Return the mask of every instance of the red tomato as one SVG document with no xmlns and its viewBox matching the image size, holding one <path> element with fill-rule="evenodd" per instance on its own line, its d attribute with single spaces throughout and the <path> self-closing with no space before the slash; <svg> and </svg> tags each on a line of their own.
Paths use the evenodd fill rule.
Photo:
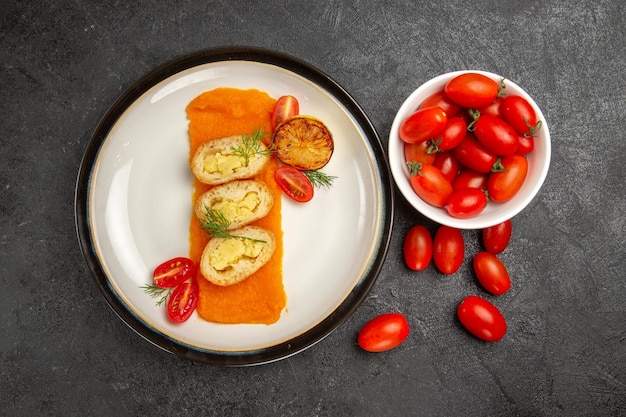
<svg viewBox="0 0 626 417">
<path fill-rule="evenodd" d="M 445 111 L 439 107 L 429 107 L 418 110 L 406 118 L 401 124 L 399 130 L 399 136 L 405 143 L 416 143 L 425 141 L 433 137 L 446 126 L 447 118 Z"/>
<path fill-rule="evenodd" d="M 430 263 L 432 258 L 432 238 L 427 228 L 421 225 L 416 225 L 409 230 L 404 239 L 403 250 L 405 262 L 410 269 L 418 271 L 426 269 Z"/>
<path fill-rule="evenodd" d="M 462 168 L 456 177 L 452 184 L 453 188 L 453 192 L 461 190 L 465 188 L 477 188 L 483 190 L 487 190 L 487 186 L 488 174 L 475 171 L 468 168 Z"/>
<path fill-rule="evenodd" d="M 499 91 L 499 84 L 495 81 L 484 75 L 476 73 L 465 73 L 455 77 L 446 84 L 444 90 L 449 99 L 460 106 L 470 108 L 478 108 L 486 106 L 492 103 L 498 95 Z"/>
<path fill-rule="evenodd" d="M 456 218 L 468 218 L 473 217 L 481 213 L 487 205 L 487 198 L 483 190 L 476 188 L 467 188 L 454 192 L 451 196 L 446 207 L 447 212 L 452 216 Z"/>
<path fill-rule="evenodd" d="M 529 102 L 521 96 L 513 95 L 504 98 L 501 107 L 501 112 L 504 120 L 513 127 L 514 130 L 520 135 L 529 137 L 534 135 L 541 128 L 541 122 L 537 120 L 536 114 L 533 108 Z"/>
<path fill-rule="evenodd" d="M 297 99 L 292 96 L 288 95 L 286 96 L 281 96 L 277 101 L 274 107 L 271 117 L 271 126 L 273 132 L 276 127 L 285 120 L 291 117 L 299 114 L 299 103 Z"/>
<path fill-rule="evenodd" d="M 435 159 L 435 153 L 429 153 L 428 150 L 430 146 L 428 141 L 412 144 L 404 143 L 404 150 L 405 160 L 408 162 L 412 162 L 426 164 L 432 164 Z"/>
<path fill-rule="evenodd" d="M 448 120 L 445 127 L 436 138 L 431 139 L 432 144 L 429 152 L 445 151 L 453 148 L 461 142 L 465 136 L 467 128 L 467 122 L 461 117 L 448 118 Z"/>
<path fill-rule="evenodd" d="M 475 171 L 483 173 L 487 173 L 491 171 L 493 166 L 497 161 L 498 159 L 497 155 L 489 151 L 477 141 L 474 135 L 470 133 L 467 133 L 464 139 L 452 150 L 453 154 L 459 163 L 464 166 Z"/>
<path fill-rule="evenodd" d="M 416 164 L 408 163 L 411 174 L 410 179 L 411 186 L 418 196 L 427 203 L 437 207 L 444 207 L 448 199 L 452 193 L 452 187 L 450 183 L 437 168 L 432 165 L 426 164 Z"/>
<path fill-rule="evenodd" d="M 199 288 L 196 279 L 192 278 L 190 281 L 182 283 L 176 287 L 170 296 L 167 303 L 167 313 L 170 320 L 175 323 L 181 323 L 187 320 L 195 310 L 198 302 L 199 294 Z"/>
<path fill-rule="evenodd" d="M 498 254 L 504 251 L 510 240 L 512 233 L 512 223 L 510 219 L 496 225 L 486 228 L 482 230 L 482 239 L 485 250 L 494 254 Z"/>
<path fill-rule="evenodd" d="M 453 182 L 457 175 L 459 170 L 460 166 L 457 160 L 456 160 L 451 152 L 438 152 L 432 165 L 439 169 L 445 178 L 451 183 Z"/>
<path fill-rule="evenodd" d="M 154 271 L 153 276 L 153 281 L 156 286 L 163 288 L 172 288 L 191 278 L 195 277 L 197 270 L 195 263 L 190 259 L 183 257 L 178 257 L 167 261 L 158 266 Z"/>
<path fill-rule="evenodd" d="M 443 274 L 451 274 L 457 271 L 460 267 L 463 261 L 465 248 L 462 234 L 459 229 L 442 225 L 437 229 L 433 242 L 433 259 L 436 266 Z"/>
<path fill-rule="evenodd" d="M 495 255 L 488 252 L 478 252 L 473 259 L 473 268 L 479 282 L 487 291 L 495 295 L 500 295 L 508 291 L 511 285 L 510 277 L 507 269 L 503 262 L 497 257 Z"/>
<path fill-rule="evenodd" d="M 448 117 L 453 117 L 460 110 L 460 106 L 451 101 L 447 96 L 443 90 L 433 94 L 424 100 L 420 105 L 418 109 L 429 107 L 439 107 L 443 109 Z"/>
<path fill-rule="evenodd" d="M 359 333 L 358 338 L 358 343 L 361 348 L 370 352 L 380 352 L 389 350 L 398 346 L 408 337 L 410 329 L 405 316 L 399 313 L 387 313 L 378 316 L 366 323 Z"/>
<path fill-rule="evenodd" d="M 308 202 L 313 198 L 314 192 L 313 186 L 309 178 L 300 171 L 292 166 L 284 165 L 277 169 L 275 173 L 275 180 L 279 186 L 287 196 L 297 202 Z"/>
<path fill-rule="evenodd" d="M 494 102 L 484 107 L 479 108 L 478 110 L 480 115 L 490 115 L 496 117 L 502 117 L 501 112 L 501 104 L 503 100 L 501 97 L 497 97 Z"/>
<path fill-rule="evenodd" d="M 534 148 L 534 137 L 532 136 L 518 136 L 519 144 L 518 148 L 516 152 L 517 153 L 521 155 L 525 155 L 531 152 Z"/>
<path fill-rule="evenodd" d="M 473 130 L 476 137 L 483 146 L 491 152 L 501 156 L 511 155 L 516 151 L 519 145 L 518 135 L 512 127 L 502 119 L 488 115 L 481 115 L 474 124 Z"/>
<path fill-rule="evenodd" d="M 503 338 L 507 329 L 506 321 L 498 309 L 492 303 L 480 297 L 471 295 L 465 298 L 460 304 L 457 310 L 457 314 L 461 322 L 466 329 L 475 336 L 483 340 L 490 342 L 495 342 Z"/>
<path fill-rule="evenodd" d="M 491 173 L 488 180 L 488 191 L 490 199 L 496 202 L 505 202 L 512 198 L 520 189 L 526 177 L 528 169 L 528 163 L 525 156 L 515 154 L 502 158 L 501 163 L 504 171 Z"/>
</svg>

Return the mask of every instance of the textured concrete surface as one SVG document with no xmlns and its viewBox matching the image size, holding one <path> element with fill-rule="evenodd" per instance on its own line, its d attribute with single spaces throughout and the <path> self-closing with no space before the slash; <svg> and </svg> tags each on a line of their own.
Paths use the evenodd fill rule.
<svg viewBox="0 0 626 417">
<path fill-rule="evenodd" d="M 468 2 L 379 1 L 243 2 L 181 0 L 124 2 L 70 1 L 18 2 L 4 0 L 0 20 L 0 287 L 0 414 L 10 416 L 140 416 L 511 416 L 626 416 L 626 243 L 625 135 L 626 103 L 625 72 L 626 12 L 622 0 Z M 319 344 L 297 356 L 269 365 L 250 368 L 222 368 L 187 362 L 151 346 L 118 320 L 103 300 L 82 259 L 74 230 L 73 191 L 82 154 L 97 122 L 114 100 L 136 79 L 163 62 L 197 49 L 234 44 L 261 46 L 292 54 L 318 67 L 346 88 L 367 112 L 385 145 L 395 110 L 416 86 L 439 73 L 461 69 L 479 69 L 503 74 L 526 88 L 540 105 L 551 128 L 554 158 L 545 185 L 533 203 L 514 219 L 514 239 L 502 257 L 515 281 L 512 290 L 496 300 L 509 321 L 509 333 L 499 344 L 485 344 L 465 333 L 453 314 L 460 300 L 469 293 L 484 295 L 466 263 L 460 272 L 447 279 L 431 268 L 417 275 L 403 265 L 400 242 L 409 227 L 420 222 L 435 228 L 408 207 L 399 194 L 391 247 L 380 277 L 367 300 L 351 319 Z M 406 313 L 413 331 L 405 344 L 391 352 L 374 355 L 361 351 L 354 342 L 357 331 L 371 317 L 390 310 Z M 477 233 L 465 232 L 468 253 L 479 248 Z"/>
</svg>

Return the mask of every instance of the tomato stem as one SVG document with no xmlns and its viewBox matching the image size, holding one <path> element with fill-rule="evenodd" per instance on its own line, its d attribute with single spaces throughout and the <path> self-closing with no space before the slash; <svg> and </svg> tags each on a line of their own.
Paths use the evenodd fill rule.
<svg viewBox="0 0 626 417">
<path fill-rule="evenodd" d="M 473 119 L 471 123 L 467 126 L 467 131 L 469 132 L 473 132 L 475 128 L 475 124 L 478 120 L 480 117 L 480 111 L 477 109 L 470 109 L 472 108 L 468 109 L 468 113 L 472 118 Z"/>
<path fill-rule="evenodd" d="M 424 175 L 421 170 L 422 168 L 422 163 L 420 163 L 412 161 L 407 161 L 407 166 L 409 170 L 411 176 L 420 175 L 420 176 L 424 176 Z"/>
<path fill-rule="evenodd" d="M 501 160 L 501 157 L 498 157 L 498 158 L 491 168 L 491 172 L 502 172 L 505 170 Z"/>
<path fill-rule="evenodd" d="M 506 93 L 505 88 L 506 90 L 505 78 L 501 78 L 497 96 L 495 97 L 498 98 L 504 96 L 506 96 Z"/>
</svg>

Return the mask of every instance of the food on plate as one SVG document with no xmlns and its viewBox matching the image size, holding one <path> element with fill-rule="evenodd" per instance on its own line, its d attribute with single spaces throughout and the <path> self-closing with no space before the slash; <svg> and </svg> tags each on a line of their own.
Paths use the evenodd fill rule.
<svg viewBox="0 0 626 417">
<path fill-rule="evenodd" d="M 274 132 L 272 141 L 273 149 L 277 158 L 284 163 L 292 166 L 298 169 L 308 171 L 317 170 L 325 166 L 329 162 L 334 150 L 334 142 L 331 133 L 321 120 L 311 116 L 303 115 L 298 115 L 287 119 L 277 126 Z"/>
<path fill-rule="evenodd" d="M 199 297 L 199 289 L 197 281 L 195 277 L 190 280 L 179 285 L 174 289 L 167 302 L 167 313 L 170 320 L 175 323 L 181 323 L 187 321 L 192 314 L 196 309 Z"/>
<path fill-rule="evenodd" d="M 494 342 L 501 340 L 504 336 L 507 330 L 507 325 L 503 316 L 496 306 L 481 297 L 470 295 L 465 298 L 460 304 L 457 309 L 457 314 L 459 319 L 465 328 L 473 335 L 485 341 Z"/>
<path fill-rule="evenodd" d="M 274 132 L 277 126 L 287 119 L 291 117 L 295 116 L 299 114 L 299 103 L 296 97 L 290 95 L 286 95 L 280 97 L 277 101 L 271 115 L 271 131 Z"/>
<path fill-rule="evenodd" d="M 198 197 L 195 204 L 195 213 L 201 224 L 207 221 L 207 217 L 212 213 L 220 212 L 228 223 L 227 229 L 236 229 L 251 223 L 267 215 L 274 204 L 274 197 L 268 185 L 262 181 L 254 179 L 250 180 L 236 180 L 215 186 Z"/>
<path fill-rule="evenodd" d="M 271 153 L 262 140 L 262 132 L 256 130 L 250 135 L 246 134 L 226 137 L 209 141 L 199 146 L 193 155 L 191 162 L 191 169 L 197 179 L 204 184 L 215 185 L 222 184 L 237 179 L 243 179 L 253 177 L 261 172 L 270 158 Z"/>
<path fill-rule="evenodd" d="M 377 316 L 364 325 L 358 335 L 357 341 L 360 347 L 369 352 L 381 352 L 390 350 L 402 344 L 409 334 L 410 330 L 409 325 L 405 316 L 399 313 L 388 313 Z"/>
<path fill-rule="evenodd" d="M 289 165 L 284 165 L 276 170 L 275 177 L 276 182 L 286 195 L 296 202 L 306 202 L 311 200 L 314 195 L 314 187 L 312 181 L 301 171 Z"/>
<path fill-rule="evenodd" d="M 183 257 L 177 257 L 164 262 L 156 267 L 153 273 L 153 281 L 155 285 L 161 288 L 173 288 L 191 278 L 195 277 L 197 270 L 196 264 L 191 259 Z"/>
<path fill-rule="evenodd" d="M 249 277 L 267 263 L 276 249 L 276 241 L 272 232 L 264 228 L 252 226 L 245 226 L 231 232 L 231 236 L 226 238 L 212 238 L 205 247 L 201 256 L 200 271 L 203 277 L 215 285 L 227 286 L 239 283 Z"/>
</svg>

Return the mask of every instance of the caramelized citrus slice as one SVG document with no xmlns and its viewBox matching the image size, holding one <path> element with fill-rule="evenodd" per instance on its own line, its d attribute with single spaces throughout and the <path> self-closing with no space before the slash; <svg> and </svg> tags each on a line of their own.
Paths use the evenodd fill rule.
<svg viewBox="0 0 626 417">
<path fill-rule="evenodd" d="M 278 159 L 285 163 L 301 170 L 316 170 L 321 168 L 327 164 L 331 157 L 334 149 L 334 143 L 330 132 L 324 124 L 318 119 L 311 116 L 300 116 L 292 117 L 286 120 L 277 127 L 274 133 L 273 140 L 274 150 Z"/>
</svg>

